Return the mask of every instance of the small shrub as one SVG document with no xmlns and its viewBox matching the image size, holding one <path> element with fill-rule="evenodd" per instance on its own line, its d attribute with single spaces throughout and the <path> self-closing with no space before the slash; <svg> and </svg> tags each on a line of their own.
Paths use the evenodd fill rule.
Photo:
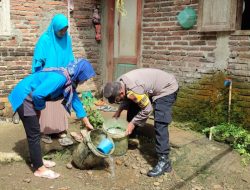
<svg viewBox="0 0 250 190">
<path fill-rule="evenodd" d="M 93 126 L 95 129 L 102 128 L 102 127 L 104 120 L 104 119 L 100 112 L 93 107 L 89 106 L 87 106 L 85 107 L 88 117 L 88 118 L 90 122 Z"/>
<path fill-rule="evenodd" d="M 81 101 L 83 104 L 87 113 L 88 117 L 88 118 L 90 122 L 93 126 L 95 129 L 102 128 L 102 127 L 104 120 L 104 119 L 101 114 L 98 110 L 94 108 L 94 103 L 96 100 L 96 98 L 92 96 L 91 92 L 89 91 L 85 92 L 82 92 L 82 96 Z"/>
<path fill-rule="evenodd" d="M 225 142 L 225 143 L 229 144 L 242 155 L 247 157 L 250 158 L 250 133 L 246 130 L 244 129 L 240 126 L 233 125 L 233 124 L 224 123 L 213 127 L 212 131 L 214 139 L 221 142 Z M 205 128 L 203 131 L 203 133 L 207 134 L 208 132 L 209 134 L 210 128 Z"/>
</svg>

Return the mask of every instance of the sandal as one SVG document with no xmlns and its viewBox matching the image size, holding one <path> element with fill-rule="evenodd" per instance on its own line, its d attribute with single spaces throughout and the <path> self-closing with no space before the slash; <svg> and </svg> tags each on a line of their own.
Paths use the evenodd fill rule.
<svg viewBox="0 0 250 190">
<path fill-rule="evenodd" d="M 51 144 L 53 142 L 51 137 L 48 135 L 42 135 L 41 139 L 44 143 L 49 144 Z"/>
<path fill-rule="evenodd" d="M 66 137 L 64 138 L 58 139 L 58 140 L 60 144 L 60 145 L 64 146 L 68 146 L 73 144 L 73 142 L 70 138 Z"/>
<path fill-rule="evenodd" d="M 83 140 L 83 139 L 82 135 L 75 132 L 71 132 L 70 134 L 77 142 L 81 143 Z"/>
<path fill-rule="evenodd" d="M 55 166 L 57 164 L 53 161 L 43 159 L 43 165 L 47 168 L 51 168 Z"/>
<path fill-rule="evenodd" d="M 116 112 L 118 109 L 114 107 L 112 107 L 108 105 L 103 105 L 105 106 L 101 106 L 98 108 L 96 109 L 106 112 Z"/>
<path fill-rule="evenodd" d="M 105 104 L 105 102 L 101 100 L 98 100 L 93 103 L 97 106 L 104 106 Z"/>
<path fill-rule="evenodd" d="M 58 134 L 59 138 L 63 138 L 67 137 L 67 133 L 65 132 L 61 132 L 63 133 Z"/>
<path fill-rule="evenodd" d="M 47 168 L 51 168 L 55 166 L 57 164 L 55 162 L 43 159 L 43 165 Z M 32 167 L 33 167 L 33 164 L 29 165 Z"/>
<path fill-rule="evenodd" d="M 48 170 L 43 171 L 45 172 L 40 172 L 38 173 L 37 171 L 35 172 L 34 173 L 35 176 L 38 177 L 46 178 L 51 179 L 55 179 L 59 177 L 60 175 L 60 174 L 48 169 Z"/>
</svg>

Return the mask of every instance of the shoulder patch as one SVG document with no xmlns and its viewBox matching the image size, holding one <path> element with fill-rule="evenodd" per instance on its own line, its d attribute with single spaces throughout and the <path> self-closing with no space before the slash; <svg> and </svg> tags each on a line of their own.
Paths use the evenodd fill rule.
<svg viewBox="0 0 250 190">
<path fill-rule="evenodd" d="M 147 95 L 145 94 L 138 94 L 132 91 L 127 91 L 127 98 L 130 99 L 135 102 L 138 103 L 138 104 L 140 108 L 144 108 L 148 105 L 150 101 Z"/>
</svg>

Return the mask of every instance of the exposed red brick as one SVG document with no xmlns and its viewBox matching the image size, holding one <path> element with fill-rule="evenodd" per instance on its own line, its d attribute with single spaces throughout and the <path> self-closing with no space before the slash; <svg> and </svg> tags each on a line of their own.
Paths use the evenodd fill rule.
<svg viewBox="0 0 250 190">
<path fill-rule="evenodd" d="M 7 36 L 0 36 L 0 61 L 1 77 L 0 81 L 4 81 L 4 88 L 9 89 L 7 90 L 0 91 L 0 96 L 6 96 L 16 83 L 30 73 L 32 57 L 35 44 L 40 36 L 47 28 L 53 15 L 52 13 L 64 13 L 67 17 L 67 0 L 57 1 L 35 0 L 37 1 L 11 0 L 11 20 L 13 31 L 15 35 Z M 99 45 L 95 40 L 95 30 L 92 24 L 92 9 L 95 5 L 101 3 L 97 0 L 74 0 L 75 5 L 75 9 L 71 19 L 71 31 L 74 53 L 76 57 L 86 57 L 95 65 L 100 65 L 100 52 Z M 98 83 L 103 80 L 97 76 Z M 94 86 L 90 82 L 90 86 Z M 97 90 L 91 87 L 90 89 Z"/>
</svg>

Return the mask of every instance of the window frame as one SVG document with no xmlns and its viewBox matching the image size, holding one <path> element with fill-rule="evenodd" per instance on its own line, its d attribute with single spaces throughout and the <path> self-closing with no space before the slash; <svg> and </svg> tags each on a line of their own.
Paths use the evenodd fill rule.
<svg viewBox="0 0 250 190">
<path fill-rule="evenodd" d="M 234 20 L 233 24 L 233 28 L 228 29 L 224 29 L 210 30 L 209 27 L 203 27 L 203 23 L 202 25 L 203 19 L 202 21 L 204 14 L 203 16 L 204 2 L 206 0 L 200 0 L 198 6 L 198 17 L 197 30 L 200 32 L 222 32 L 226 31 L 233 32 L 230 34 L 235 35 L 250 35 L 250 30 L 241 30 L 242 14 L 243 4 L 243 0 L 233 0 L 229 3 L 234 3 L 229 7 L 231 8 L 230 12 L 232 13 L 232 11 L 237 15 L 233 15 L 233 17 L 236 17 L 232 20 Z M 237 10 L 231 10 L 235 8 Z M 230 22 L 232 22 L 231 20 Z M 212 26 L 211 28 L 213 28 Z M 229 23 L 228 24 L 229 26 Z"/>
<path fill-rule="evenodd" d="M 198 6 L 198 17 L 197 30 L 200 32 L 212 32 L 231 31 L 235 31 L 236 26 L 236 22 L 232 20 L 236 20 L 237 12 L 236 6 L 237 7 L 238 6 L 237 2 L 239 2 L 236 0 L 229 0 L 225 1 L 228 3 L 230 9 L 225 9 L 225 13 L 224 17 L 228 19 L 224 22 L 222 22 L 216 16 L 219 12 L 219 7 L 212 7 L 214 1 L 219 1 L 217 0 L 200 0 Z M 206 23 L 204 22 L 210 18 L 211 17 L 212 17 L 210 22 Z M 204 11 L 206 10 L 210 10 L 210 12 Z M 227 17 L 230 16 L 230 18 Z M 208 13 L 207 15 L 205 14 Z"/>
</svg>

